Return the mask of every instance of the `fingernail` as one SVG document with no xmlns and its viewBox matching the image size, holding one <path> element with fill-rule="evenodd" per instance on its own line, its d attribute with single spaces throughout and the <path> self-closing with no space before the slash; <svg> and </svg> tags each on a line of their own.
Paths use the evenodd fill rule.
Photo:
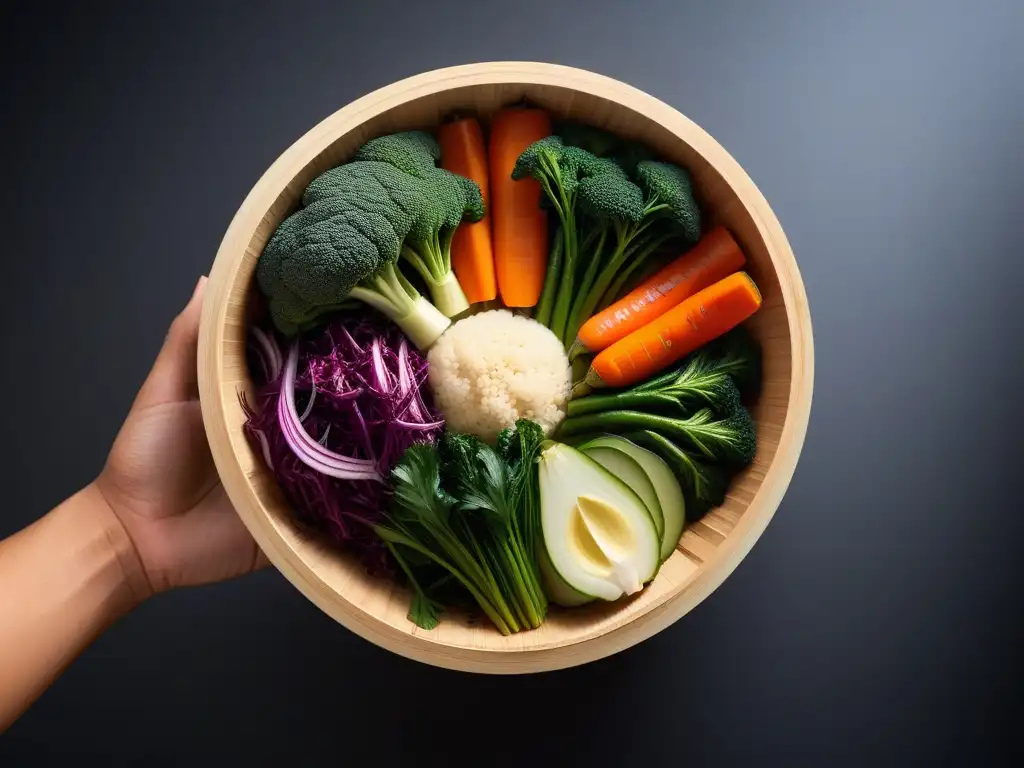
<svg viewBox="0 0 1024 768">
<path fill-rule="evenodd" d="M 203 275 L 199 279 L 194 289 L 192 298 L 196 297 L 205 284 L 207 280 L 207 276 Z"/>
</svg>

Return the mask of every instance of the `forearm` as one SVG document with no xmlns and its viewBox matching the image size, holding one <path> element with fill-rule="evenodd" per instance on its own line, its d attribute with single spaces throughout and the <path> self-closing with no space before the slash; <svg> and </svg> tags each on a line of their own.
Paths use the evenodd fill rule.
<svg viewBox="0 0 1024 768">
<path fill-rule="evenodd" d="M 134 554 L 130 540 L 109 510 L 101 494 L 92 485 L 72 497 L 32 525 L 0 543 L 0 725 L 2 733 L 102 631 L 138 603 L 130 576 Z"/>
</svg>

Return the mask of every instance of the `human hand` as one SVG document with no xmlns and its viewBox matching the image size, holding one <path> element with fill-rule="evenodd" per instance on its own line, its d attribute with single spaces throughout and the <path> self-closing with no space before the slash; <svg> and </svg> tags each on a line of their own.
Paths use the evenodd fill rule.
<svg viewBox="0 0 1024 768">
<path fill-rule="evenodd" d="M 231 578 L 264 566 L 268 562 L 235 512 L 221 484 L 212 459 L 202 421 L 197 385 L 197 360 L 198 331 L 206 279 L 201 278 L 188 305 L 174 321 L 156 361 L 114 443 L 104 469 L 94 483 L 132 543 L 136 562 L 127 564 L 127 577 L 139 598 L 175 587 L 196 585 Z"/>
</svg>

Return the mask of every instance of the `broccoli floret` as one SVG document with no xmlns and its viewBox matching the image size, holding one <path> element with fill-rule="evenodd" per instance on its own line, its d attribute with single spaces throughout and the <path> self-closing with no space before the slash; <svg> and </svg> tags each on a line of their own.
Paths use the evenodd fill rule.
<svg viewBox="0 0 1024 768">
<path fill-rule="evenodd" d="M 700 238 L 701 220 L 699 208 L 694 198 L 692 179 L 688 171 L 681 167 L 670 163 L 651 161 L 644 161 L 637 164 L 636 173 L 640 185 L 647 193 L 646 208 L 646 215 L 651 216 L 662 212 L 690 243 L 694 243 Z"/>
<path fill-rule="evenodd" d="M 546 200 L 559 216 L 564 243 L 560 262 L 552 258 L 534 318 L 549 327 L 570 348 L 581 325 L 620 290 L 623 283 L 671 238 L 680 238 L 690 244 L 700 236 L 700 213 L 693 196 L 692 182 L 686 169 L 656 161 L 650 148 L 638 142 L 621 139 L 603 130 L 571 121 L 558 126 L 560 133 L 535 142 L 520 155 L 513 171 L 513 179 L 534 178 L 541 184 Z M 595 225 L 587 228 L 595 234 L 581 250 L 583 220 Z M 614 243 L 609 255 L 603 254 L 607 240 Z"/>
<path fill-rule="evenodd" d="M 271 314 L 278 329 L 289 336 L 312 326 L 322 317 L 354 299 L 368 304 L 394 320 L 420 349 L 428 348 L 450 323 L 435 307 L 423 299 L 401 274 L 395 264 L 409 230 L 416 222 L 417 205 L 422 209 L 424 195 L 417 179 L 383 163 L 361 162 L 333 169 L 328 179 L 313 181 L 309 204 L 282 222 L 262 253 L 256 271 L 261 290 L 268 296 Z"/>
<path fill-rule="evenodd" d="M 434 170 L 440 158 L 440 148 L 433 136 L 423 131 L 410 131 L 385 135 L 371 140 L 360 147 L 355 154 L 354 160 L 375 161 L 386 163 L 410 175 L 423 178 Z"/>
<path fill-rule="evenodd" d="M 624 215 L 638 215 L 642 209 L 642 195 L 639 189 L 629 181 L 622 169 L 610 160 L 598 157 L 582 148 L 566 145 L 560 136 L 549 136 L 534 143 L 520 154 L 511 177 L 516 180 L 532 177 L 539 182 L 548 200 L 560 219 L 563 239 L 561 262 L 550 264 L 534 317 L 562 339 L 569 321 L 574 297 L 581 292 L 577 270 L 581 238 L 577 212 L 577 198 L 586 195 L 588 209 L 610 217 L 620 213 Z"/>
<path fill-rule="evenodd" d="M 634 141 L 625 142 L 615 151 L 611 157 L 616 163 L 622 167 L 631 178 L 635 177 L 637 168 L 640 163 L 644 161 L 653 160 L 655 156 L 652 150 L 644 144 Z"/>
<path fill-rule="evenodd" d="M 686 169 L 667 163 L 643 160 L 635 164 L 638 183 L 635 187 L 642 191 L 642 213 L 639 218 L 612 217 L 601 219 L 614 233 L 616 247 L 610 258 L 606 260 L 584 296 L 579 301 L 570 323 L 566 343 L 571 345 L 579 327 L 597 311 L 611 303 L 625 281 L 670 239 L 681 238 L 688 245 L 700 238 L 700 212 L 693 195 L 692 181 Z M 616 188 L 614 195 L 620 194 Z"/>
<path fill-rule="evenodd" d="M 630 222 L 639 222 L 644 216 L 644 197 L 639 187 L 630 180 L 624 170 L 612 160 L 594 157 L 584 168 L 578 191 L 581 209 L 602 225 L 625 226 Z"/>
<path fill-rule="evenodd" d="M 744 466 L 752 461 L 756 452 L 756 430 L 754 422 L 748 411 L 741 406 L 724 418 L 718 418 L 712 409 L 704 408 L 688 419 L 679 422 L 671 428 L 672 436 L 677 437 L 687 443 L 699 454 L 709 459 L 723 463 Z"/>
<path fill-rule="evenodd" d="M 484 216 L 483 198 L 478 185 L 469 179 L 435 166 L 441 155 L 439 146 L 430 134 L 420 131 L 412 131 L 383 136 L 366 143 L 356 153 L 357 161 L 371 161 L 389 164 L 416 179 L 415 187 L 420 191 L 410 203 L 414 208 L 414 223 L 400 253 L 422 276 L 436 305 L 450 318 L 468 309 L 468 302 L 451 269 L 451 241 L 457 228 L 463 220 L 477 221 Z"/>
</svg>

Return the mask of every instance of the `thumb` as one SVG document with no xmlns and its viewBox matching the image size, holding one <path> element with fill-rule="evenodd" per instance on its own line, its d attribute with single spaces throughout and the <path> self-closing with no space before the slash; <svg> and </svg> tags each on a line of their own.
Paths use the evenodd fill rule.
<svg viewBox="0 0 1024 768">
<path fill-rule="evenodd" d="M 136 399 L 135 407 L 147 408 L 170 402 L 182 402 L 198 398 L 197 352 L 199 327 L 207 278 L 203 276 L 199 280 L 190 301 L 171 324 L 163 345 L 153 366 Z"/>
</svg>

